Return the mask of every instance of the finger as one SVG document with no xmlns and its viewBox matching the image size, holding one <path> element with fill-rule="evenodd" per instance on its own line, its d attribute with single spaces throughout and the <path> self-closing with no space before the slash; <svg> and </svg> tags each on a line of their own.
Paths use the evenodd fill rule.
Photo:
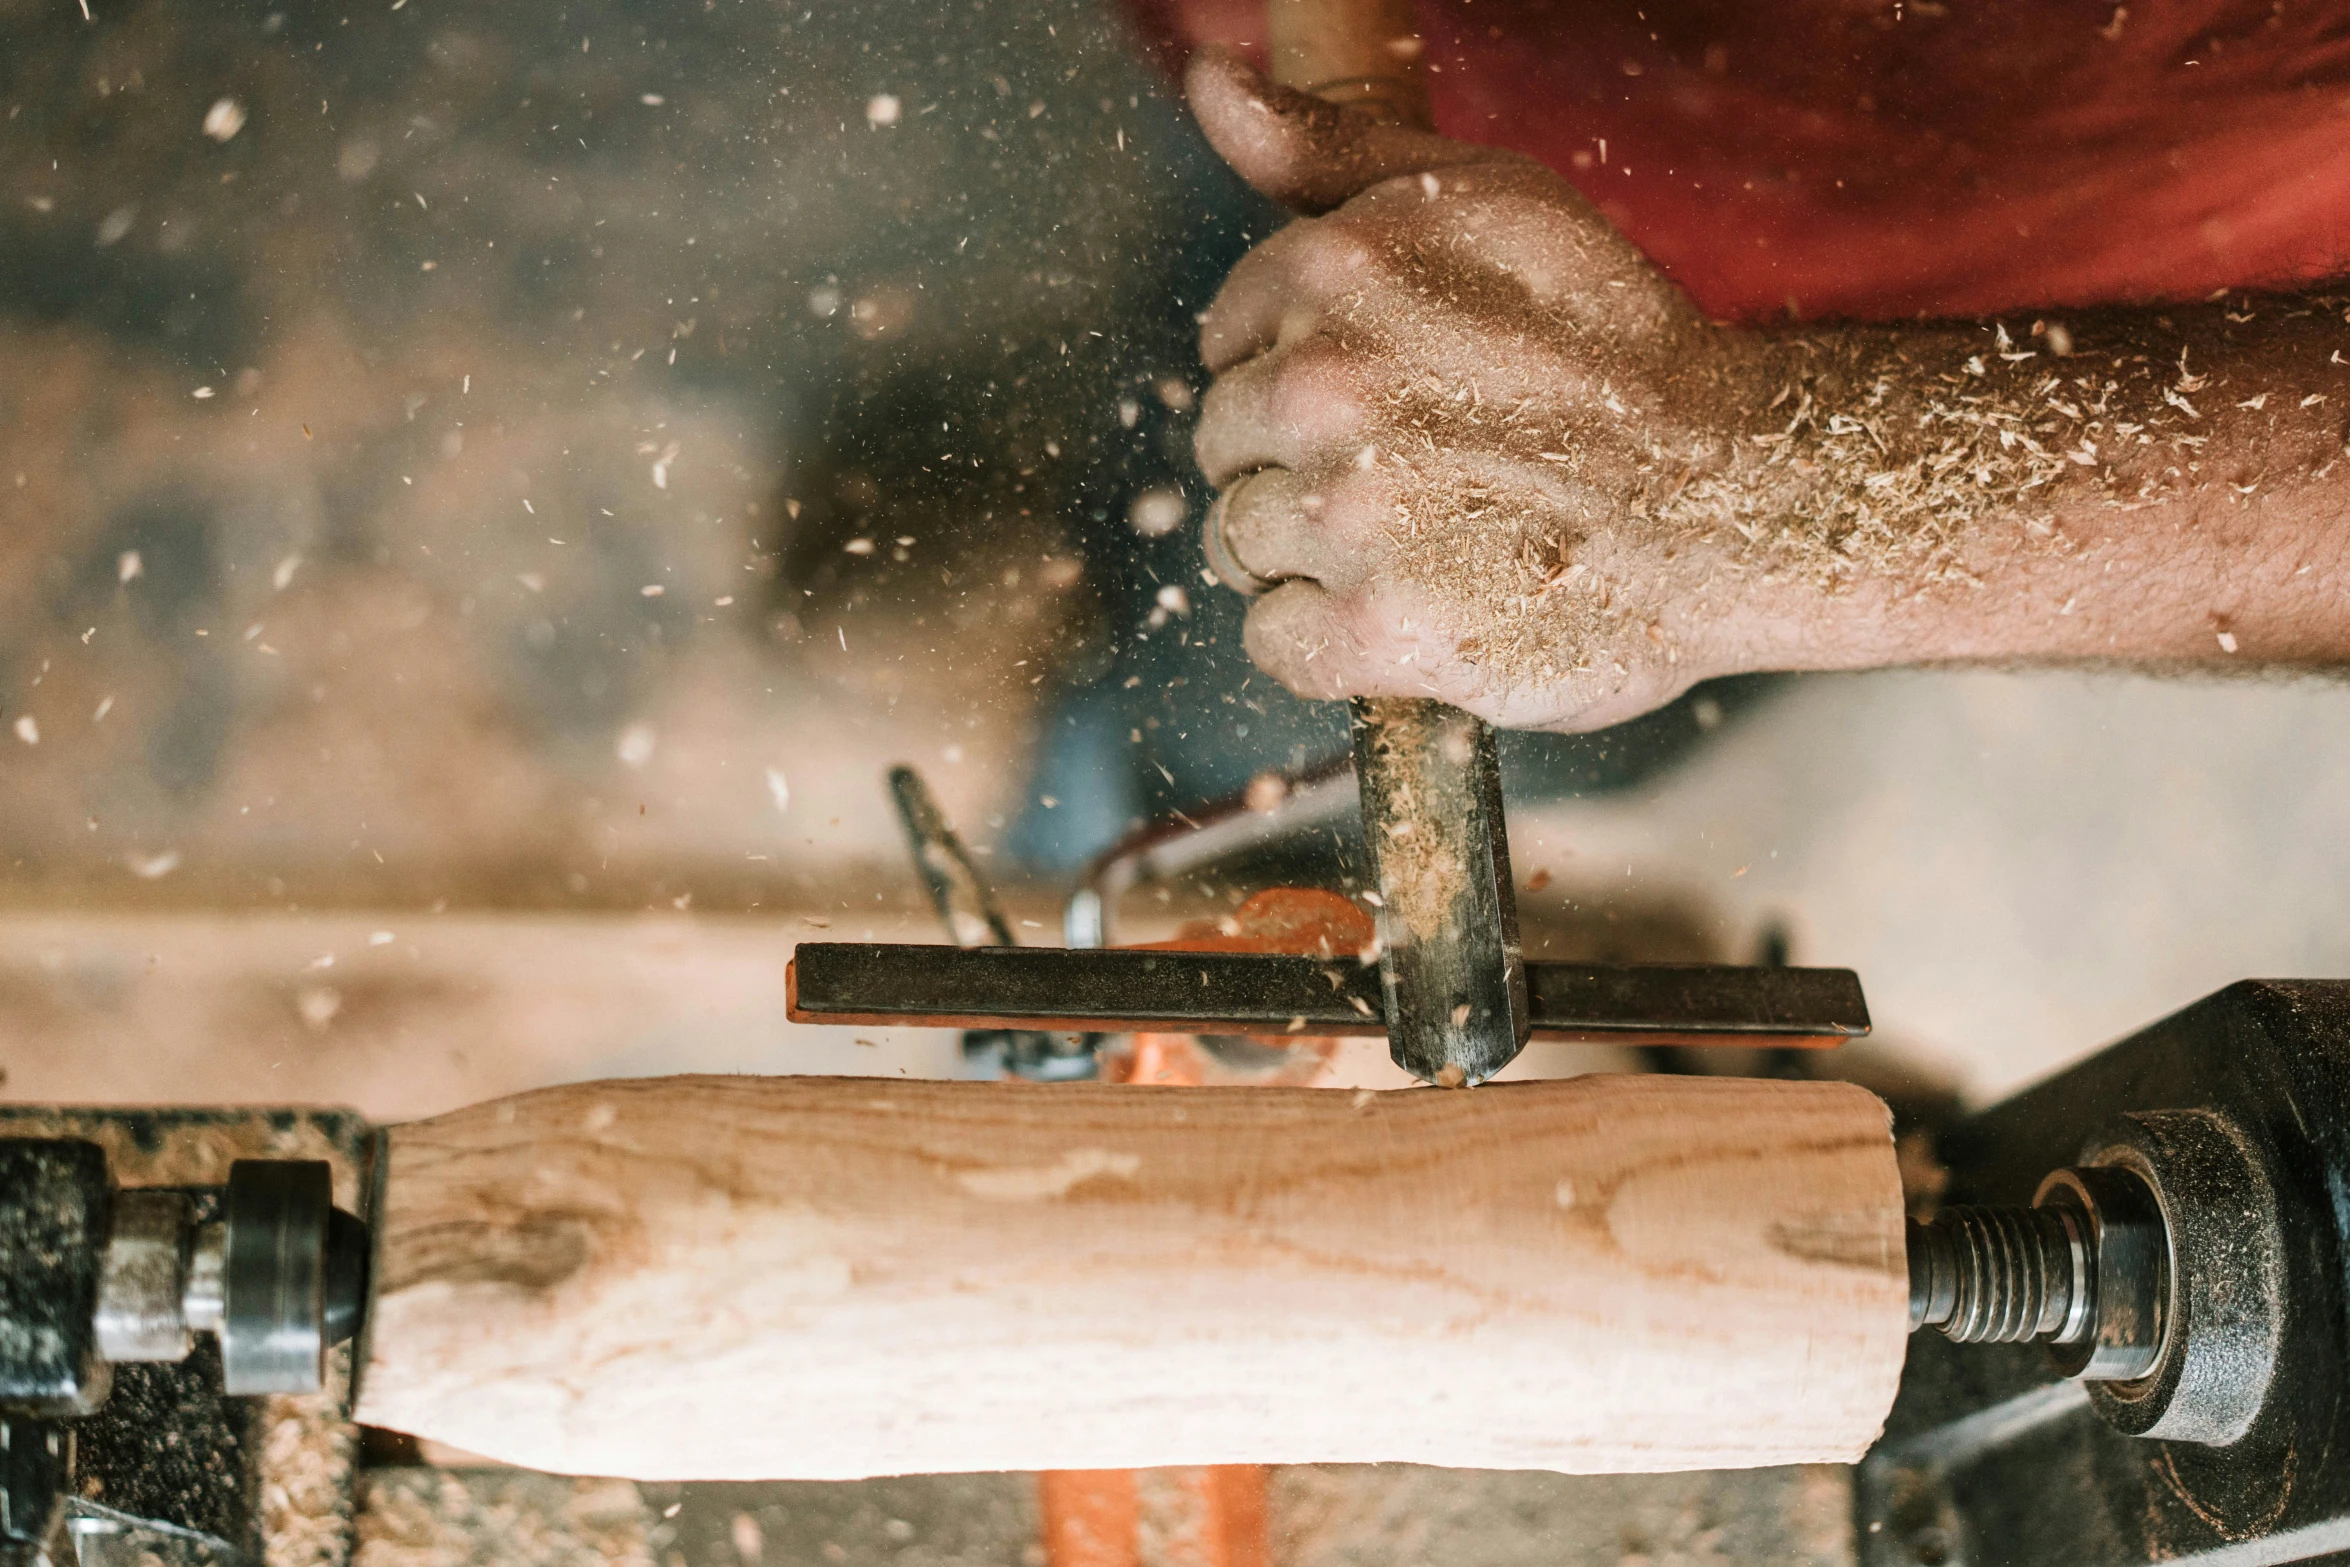
<svg viewBox="0 0 2350 1567">
<path fill-rule="evenodd" d="M 1369 232 L 1358 225 L 1325 219 L 1294 222 L 1249 252 L 1237 263 L 1206 313 L 1201 326 L 1201 355 L 1206 367 L 1215 374 L 1247 358 L 1304 337 L 1320 326 L 1330 300 L 1367 289 L 1388 266 Z"/>
<path fill-rule="evenodd" d="M 1446 231 L 1463 237 L 1445 258 L 1487 278 L 1507 278 L 1510 293 L 1582 322 L 1624 332 L 1688 328 L 1703 321 L 1678 288 L 1579 192 L 1546 169 L 1490 166 L 1448 173 L 1442 181 L 1442 212 L 1432 215 Z M 1362 203 L 1366 217 L 1410 196 L 1390 186 Z"/>
<path fill-rule="evenodd" d="M 1367 493 L 1370 487 L 1345 476 L 1333 483 L 1317 483 L 1289 470 L 1275 468 L 1242 475 L 1224 493 L 1210 519 L 1230 557 L 1260 583 L 1311 580 L 1331 589 L 1349 589 L 1362 579 L 1370 553 L 1363 547 L 1376 523 L 1376 500 Z"/>
<path fill-rule="evenodd" d="M 1252 603 L 1244 627 L 1244 647 L 1254 663 L 1298 696 L 1313 700 L 1334 700 L 1357 693 L 1369 658 L 1360 631 L 1342 598 L 1316 582 L 1296 580 L 1278 586 Z"/>
<path fill-rule="evenodd" d="M 1196 458 L 1213 487 L 1225 488 L 1239 475 L 1260 469 L 1279 468 L 1311 472 L 1352 460 L 1363 444 L 1367 418 L 1365 390 L 1375 373 L 1359 354 L 1352 355 L 1329 337 L 1316 336 L 1245 362 L 1219 375 L 1204 397 L 1194 440 Z"/>
<path fill-rule="evenodd" d="M 1378 182 L 1401 175 L 1509 157 L 1503 153 L 1382 121 L 1271 83 L 1231 51 L 1209 45 L 1195 52 L 1186 73 L 1186 93 L 1196 116 L 1214 148 L 1252 187 L 1298 211 L 1311 213 L 1329 210 Z"/>
<path fill-rule="evenodd" d="M 1494 720 L 1511 706 L 1508 692 L 1472 661 L 1463 658 L 1450 634 L 1442 630 L 1423 592 L 1389 580 L 1342 591 L 1303 579 L 1282 584 L 1254 602 L 1244 627 L 1244 646 L 1253 662 L 1301 697 L 1324 700 L 1350 696 L 1434 696 Z"/>
<path fill-rule="evenodd" d="M 1435 633 L 1417 592 L 1372 585 L 1347 591 L 1300 579 L 1281 585 L 1254 602 L 1244 627 L 1244 646 L 1252 661 L 1297 694 L 1317 700 L 1362 695 L 1440 696 L 1458 703 L 1464 694 L 1460 661 L 1449 656 L 1447 640 Z"/>
</svg>

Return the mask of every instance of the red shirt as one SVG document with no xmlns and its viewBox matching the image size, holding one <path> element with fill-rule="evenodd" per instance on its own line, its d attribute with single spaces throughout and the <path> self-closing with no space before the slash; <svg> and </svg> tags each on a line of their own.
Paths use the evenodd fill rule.
<svg viewBox="0 0 2350 1567">
<path fill-rule="evenodd" d="M 1709 312 L 1726 319 L 1967 315 L 2105 303 L 2197 299 L 2226 287 L 2300 287 L 2350 270 L 2350 0 L 1675 0 L 1419 0 L 1431 97 L 1445 133 L 1531 153 L 1569 178 Z M 1145 30 L 1177 52 L 1200 40 L 1260 46 L 1263 6 L 1251 0 L 1138 0 Z"/>
</svg>

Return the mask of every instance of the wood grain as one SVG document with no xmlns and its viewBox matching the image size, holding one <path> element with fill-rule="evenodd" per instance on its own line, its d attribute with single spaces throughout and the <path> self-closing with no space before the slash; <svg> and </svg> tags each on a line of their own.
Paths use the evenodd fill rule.
<svg viewBox="0 0 2350 1567">
<path fill-rule="evenodd" d="M 1901 1198 L 1884 1106 L 1848 1085 L 1629 1076 L 1401 1093 L 694 1077 L 550 1089 L 393 1129 L 362 1420 L 539 1469 L 651 1479 L 845 1478 L 895 1473 L 1372 1460 L 1603 1473 L 1853 1459 L 1876 1434 L 1897 1382 L 1907 1329 Z"/>
</svg>

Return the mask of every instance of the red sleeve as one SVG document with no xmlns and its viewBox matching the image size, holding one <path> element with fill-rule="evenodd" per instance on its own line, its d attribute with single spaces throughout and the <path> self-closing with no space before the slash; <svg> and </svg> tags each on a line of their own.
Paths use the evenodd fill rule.
<svg viewBox="0 0 2350 1567">
<path fill-rule="evenodd" d="M 1643 11 L 1631 0 L 1421 0 L 1432 100 L 1446 133 L 1529 152 L 1569 177 L 1709 311 L 1723 318 L 1968 314 L 2202 297 L 2224 287 L 2300 287 L 2350 270 L 2350 0 L 2278 5 L 2202 0 L 1650 0 Z M 1254 44 L 1263 24 L 1253 0 L 1143 0 L 1145 25 L 1175 54 L 1201 40 Z"/>
</svg>

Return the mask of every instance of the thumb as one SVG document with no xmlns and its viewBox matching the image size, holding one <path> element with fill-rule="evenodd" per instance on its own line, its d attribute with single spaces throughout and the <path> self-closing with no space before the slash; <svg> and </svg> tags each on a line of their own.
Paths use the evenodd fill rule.
<svg viewBox="0 0 2350 1567">
<path fill-rule="evenodd" d="M 1467 163 L 1496 161 L 1512 155 L 1399 125 L 1274 84 L 1228 49 L 1210 44 L 1195 52 L 1186 71 L 1186 95 L 1211 145 L 1255 190 L 1309 215 L 1333 209 L 1382 180 Z"/>
</svg>

